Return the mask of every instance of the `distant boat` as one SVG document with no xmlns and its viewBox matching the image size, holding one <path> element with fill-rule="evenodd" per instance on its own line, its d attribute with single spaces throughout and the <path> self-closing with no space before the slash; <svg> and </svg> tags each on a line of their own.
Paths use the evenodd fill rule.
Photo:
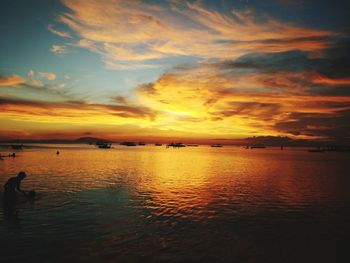
<svg viewBox="0 0 350 263">
<path fill-rule="evenodd" d="M 138 145 L 143 146 L 147 145 L 143 142 L 139 142 Z"/>
<path fill-rule="evenodd" d="M 98 148 L 103 149 L 109 149 L 113 146 L 112 145 L 111 143 L 101 143 L 97 144 Z"/>
<path fill-rule="evenodd" d="M 198 145 L 196 144 L 187 144 L 188 147 L 198 147 Z"/>
<path fill-rule="evenodd" d="M 176 143 L 175 143 L 171 142 L 173 143 L 167 144 L 167 148 L 170 147 L 178 148 L 182 147 L 186 147 L 186 145 L 180 142 Z"/>
<path fill-rule="evenodd" d="M 212 144 L 211 147 L 224 147 L 220 144 Z"/>
<path fill-rule="evenodd" d="M 124 141 L 126 142 L 121 142 L 120 145 L 129 146 L 136 146 L 136 143 L 134 142 L 128 141 Z"/>
<path fill-rule="evenodd" d="M 253 145 L 249 147 L 251 148 L 249 149 L 259 149 L 266 148 L 266 146 L 260 145 Z"/>
<path fill-rule="evenodd" d="M 160 143 L 155 143 L 155 146 L 162 146 L 162 144 Z"/>
</svg>

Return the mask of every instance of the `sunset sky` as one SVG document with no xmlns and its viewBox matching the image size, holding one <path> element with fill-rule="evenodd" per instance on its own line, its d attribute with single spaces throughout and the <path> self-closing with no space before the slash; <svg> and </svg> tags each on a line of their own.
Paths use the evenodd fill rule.
<svg viewBox="0 0 350 263">
<path fill-rule="evenodd" d="M 114 140 L 130 139 L 152 141 L 179 139 L 233 139 L 264 135 L 285 136 L 297 139 L 350 141 L 350 1 L 282 0 L 192 1 L 170 0 L 129 0 L 32 0 L 1 1 L 0 32 L 0 140 L 13 139 L 43 139 L 54 138 L 73 139 L 85 136 L 102 137 Z"/>
</svg>

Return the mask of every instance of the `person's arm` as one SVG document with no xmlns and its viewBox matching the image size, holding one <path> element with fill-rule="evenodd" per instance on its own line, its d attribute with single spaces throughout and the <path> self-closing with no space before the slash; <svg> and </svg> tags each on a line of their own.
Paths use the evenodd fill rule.
<svg viewBox="0 0 350 263">
<path fill-rule="evenodd" d="M 26 195 L 25 191 L 21 190 L 20 187 L 20 182 L 18 182 L 17 186 L 17 190 L 23 194 L 24 195 Z"/>
</svg>

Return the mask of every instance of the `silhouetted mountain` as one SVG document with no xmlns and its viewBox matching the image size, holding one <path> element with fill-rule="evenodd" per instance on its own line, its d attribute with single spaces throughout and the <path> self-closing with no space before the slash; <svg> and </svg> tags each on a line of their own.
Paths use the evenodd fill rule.
<svg viewBox="0 0 350 263">
<path fill-rule="evenodd" d="M 260 144 L 268 146 L 273 146 L 290 145 L 296 142 L 296 141 L 288 137 L 278 136 L 256 136 L 252 137 L 249 137 L 243 140 L 248 144 Z"/>
<path fill-rule="evenodd" d="M 104 142 L 109 142 L 109 141 L 104 139 L 92 137 L 81 137 L 77 139 L 73 142 L 80 143 L 89 143 Z"/>
<path fill-rule="evenodd" d="M 97 142 L 111 142 L 107 140 L 99 138 L 91 137 L 81 137 L 79 138 L 74 140 L 62 139 L 33 139 L 35 140 L 27 139 L 5 140 L 1 141 L 1 143 L 34 143 L 53 144 L 65 144 L 84 143 L 91 143 L 93 144 Z"/>
</svg>

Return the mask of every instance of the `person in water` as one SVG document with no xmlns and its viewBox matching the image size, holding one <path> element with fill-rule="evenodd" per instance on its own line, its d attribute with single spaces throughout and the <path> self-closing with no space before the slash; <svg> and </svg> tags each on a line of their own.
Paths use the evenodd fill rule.
<svg viewBox="0 0 350 263">
<path fill-rule="evenodd" d="M 22 171 L 18 173 L 17 177 L 13 177 L 11 178 L 5 183 L 4 188 L 4 201 L 7 203 L 15 203 L 16 201 L 16 190 L 24 195 L 26 195 L 25 191 L 21 190 L 20 185 L 22 180 L 26 177 L 26 173 Z"/>
</svg>

